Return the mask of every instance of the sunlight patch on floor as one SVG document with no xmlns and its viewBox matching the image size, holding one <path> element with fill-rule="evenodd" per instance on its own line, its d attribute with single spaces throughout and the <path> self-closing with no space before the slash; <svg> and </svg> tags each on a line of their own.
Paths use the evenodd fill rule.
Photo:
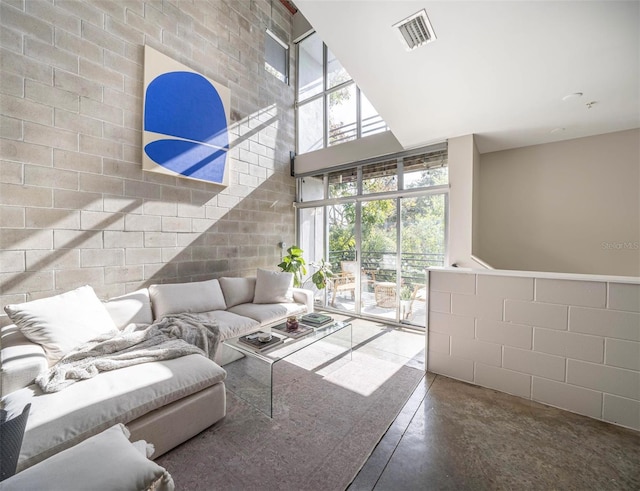
<svg viewBox="0 0 640 491">
<path fill-rule="evenodd" d="M 381 387 L 389 380 L 401 369 L 403 365 L 369 356 L 360 356 L 358 360 L 354 360 L 335 370 L 323 378 L 329 382 L 363 396 L 369 396 Z"/>
<path fill-rule="evenodd" d="M 385 384 L 403 365 L 418 369 L 424 369 L 424 333 L 395 329 L 376 323 L 358 319 L 353 321 L 353 333 L 351 338 L 343 331 L 322 340 L 288 357 L 287 361 L 321 376 L 327 381 L 361 395 L 368 396 Z M 349 353 L 352 340 L 354 350 Z"/>
</svg>

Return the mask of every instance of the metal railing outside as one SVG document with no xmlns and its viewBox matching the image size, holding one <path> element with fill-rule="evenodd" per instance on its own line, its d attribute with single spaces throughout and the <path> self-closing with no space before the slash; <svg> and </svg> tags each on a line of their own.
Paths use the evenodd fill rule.
<svg viewBox="0 0 640 491">
<path fill-rule="evenodd" d="M 445 259 L 444 253 L 401 253 L 401 269 L 404 285 L 420 284 L 424 283 L 425 268 L 444 265 Z M 383 282 L 396 282 L 396 271 L 395 262 L 397 254 L 395 251 L 363 251 L 361 257 L 361 266 L 364 271 L 375 274 L 376 281 Z M 354 250 L 342 250 L 340 251 L 331 251 L 329 255 L 329 261 L 334 272 L 341 272 L 340 261 L 356 261 L 356 254 Z"/>
<path fill-rule="evenodd" d="M 357 123 L 355 122 L 350 123 L 335 127 L 330 129 L 329 134 L 329 145 L 331 146 L 357 138 Z M 361 136 L 364 136 L 386 130 L 387 128 L 386 124 L 378 114 L 362 120 L 361 129 Z"/>
</svg>

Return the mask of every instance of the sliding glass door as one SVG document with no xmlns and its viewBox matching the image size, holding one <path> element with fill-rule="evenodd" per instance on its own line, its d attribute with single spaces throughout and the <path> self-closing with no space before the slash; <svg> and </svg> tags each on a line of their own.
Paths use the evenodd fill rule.
<svg viewBox="0 0 640 491">
<path fill-rule="evenodd" d="M 422 196 L 364 200 L 300 210 L 300 244 L 309 260 L 319 262 L 322 257 L 323 245 L 326 245 L 327 257 L 334 275 L 325 292 L 315 292 L 318 306 L 386 320 L 424 326 L 426 309 L 425 268 L 444 265 L 446 242 L 446 193 L 439 193 Z"/>
<path fill-rule="evenodd" d="M 359 265 L 357 252 L 356 213 L 356 202 L 347 202 L 326 207 L 328 220 L 327 226 L 328 244 L 328 257 L 334 276 L 329 289 L 327 301 L 328 306 L 353 313 L 358 311 L 356 291 L 358 287 L 358 277 Z"/>
<path fill-rule="evenodd" d="M 432 266 L 441 266 L 445 265 L 446 241 L 446 228 L 447 194 L 441 193 L 400 199 L 401 233 L 401 277 L 399 294 L 400 298 L 399 313 L 400 321 L 417 325 L 424 326 L 426 322 L 426 296 L 425 269 Z"/>
<path fill-rule="evenodd" d="M 368 200 L 362 203 L 361 238 L 361 267 L 367 278 L 367 282 L 361 284 L 361 296 L 362 314 L 396 320 L 396 296 L 398 279 L 398 254 L 399 250 L 398 241 L 397 199 Z"/>
<path fill-rule="evenodd" d="M 299 242 L 308 261 L 317 262 L 324 257 L 330 264 L 334 275 L 324 291 L 316 291 L 316 306 L 399 323 L 404 323 L 424 327 L 426 318 L 425 270 L 431 266 L 443 266 L 445 262 L 448 185 L 446 167 L 446 154 L 440 153 L 413 154 L 402 157 L 395 157 L 300 179 L 298 193 L 298 220 Z"/>
</svg>

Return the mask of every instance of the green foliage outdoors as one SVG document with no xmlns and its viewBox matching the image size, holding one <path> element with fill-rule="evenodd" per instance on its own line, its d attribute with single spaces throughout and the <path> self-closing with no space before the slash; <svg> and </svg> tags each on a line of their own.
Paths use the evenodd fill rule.
<svg viewBox="0 0 640 491">
<path fill-rule="evenodd" d="M 362 208 L 362 261 L 372 258 L 379 259 L 383 253 L 394 254 L 401 250 L 405 254 L 444 254 L 445 218 L 445 199 L 443 194 L 403 198 L 401 202 L 401 247 L 397 246 L 396 223 L 396 199 L 364 201 Z M 355 202 L 328 206 L 329 232 L 329 250 L 333 252 L 338 251 L 350 251 L 349 259 L 355 258 Z M 369 194 L 397 189 L 394 175 L 363 181 L 364 193 Z M 446 168 L 423 172 L 419 180 L 413 183 L 413 187 L 426 187 L 446 183 L 448 179 Z M 331 197 L 351 196 L 354 194 L 351 183 L 331 184 Z M 403 274 L 412 273 L 403 267 Z M 333 268 L 340 267 L 338 262 Z M 415 271 L 416 275 L 422 271 Z"/>
<path fill-rule="evenodd" d="M 362 254 L 361 261 L 366 274 L 371 275 L 374 269 L 377 281 L 395 281 L 395 265 L 389 265 L 385 260 L 395 261 L 398 252 L 402 251 L 402 265 L 403 287 L 400 292 L 401 299 L 410 299 L 415 285 L 424 281 L 414 279 L 422 276 L 428 255 L 444 255 L 445 215 L 445 197 L 442 193 L 424 196 L 401 198 L 401 245 L 397 244 L 397 199 L 375 199 L 363 202 L 361 219 L 362 241 Z M 327 207 L 329 227 L 329 250 L 332 263 L 323 259 L 318 263 L 311 263 L 315 272 L 305 280 L 307 270 L 305 261 L 302 257 L 303 251 L 297 246 L 290 247 L 279 266 L 283 271 L 294 273 L 294 284 L 297 288 L 310 281 L 320 290 L 326 288 L 328 282 L 334 275 L 333 270 L 340 270 L 340 261 L 351 261 L 355 259 L 356 243 L 355 236 L 356 202 L 331 205 Z M 364 195 L 397 190 L 396 176 L 383 176 L 363 181 Z M 412 187 L 420 188 L 447 183 L 447 172 L 445 168 L 422 172 L 419 179 L 412 181 Z M 353 180 L 342 182 L 330 182 L 330 197 L 335 198 L 355 196 L 355 189 Z M 408 258 L 413 254 L 413 259 Z"/>
</svg>

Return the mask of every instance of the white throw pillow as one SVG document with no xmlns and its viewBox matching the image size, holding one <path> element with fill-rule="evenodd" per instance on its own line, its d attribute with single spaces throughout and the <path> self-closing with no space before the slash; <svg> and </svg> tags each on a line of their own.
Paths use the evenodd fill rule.
<svg viewBox="0 0 640 491">
<path fill-rule="evenodd" d="M 255 294 L 253 302 L 257 304 L 274 303 L 284 303 L 293 302 L 293 293 L 292 289 L 293 283 L 293 273 L 268 271 L 263 269 L 258 269 L 257 272 Z"/>
<path fill-rule="evenodd" d="M 252 303 L 254 298 L 255 291 L 256 279 L 251 277 L 246 278 L 224 277 L 219 279 L 224 296 L 227 308 L 246 303 Z"/>
<path fill-rule="evenodd" d="M 217 310 L 226 310 L 225 299 L 217 279 L 205 281 L 188 283 L 166 284 L 150 285 L 149 290 L 155 319 L 160 319 L 167 315 L 187 312 L 196 313 L 207 312 Z"/>
<path fill-rule="evenodd" d="M 118 329 L 122 329 L 131 323 L 138 324 L 150 324 L 154 321 L 151 307 L 151 303 L 148 290 L 145 288 L 120 296 L 109 299 L 104 305 Z"/>
<path fill-rule="evenodd" d="M 117 328 L 103 304 L 98 298 L 91 286 L 86 285 L 77 289 L 51 297 L 36 300 L 20 304 L 7 305 L 4 309 L 9 317 L 29 340 L 41 345 L 44 349 L 50 364 L 55 362 L 76 347 L 100 335 L 112 332 L 117 332 Z"/>
</svg>

